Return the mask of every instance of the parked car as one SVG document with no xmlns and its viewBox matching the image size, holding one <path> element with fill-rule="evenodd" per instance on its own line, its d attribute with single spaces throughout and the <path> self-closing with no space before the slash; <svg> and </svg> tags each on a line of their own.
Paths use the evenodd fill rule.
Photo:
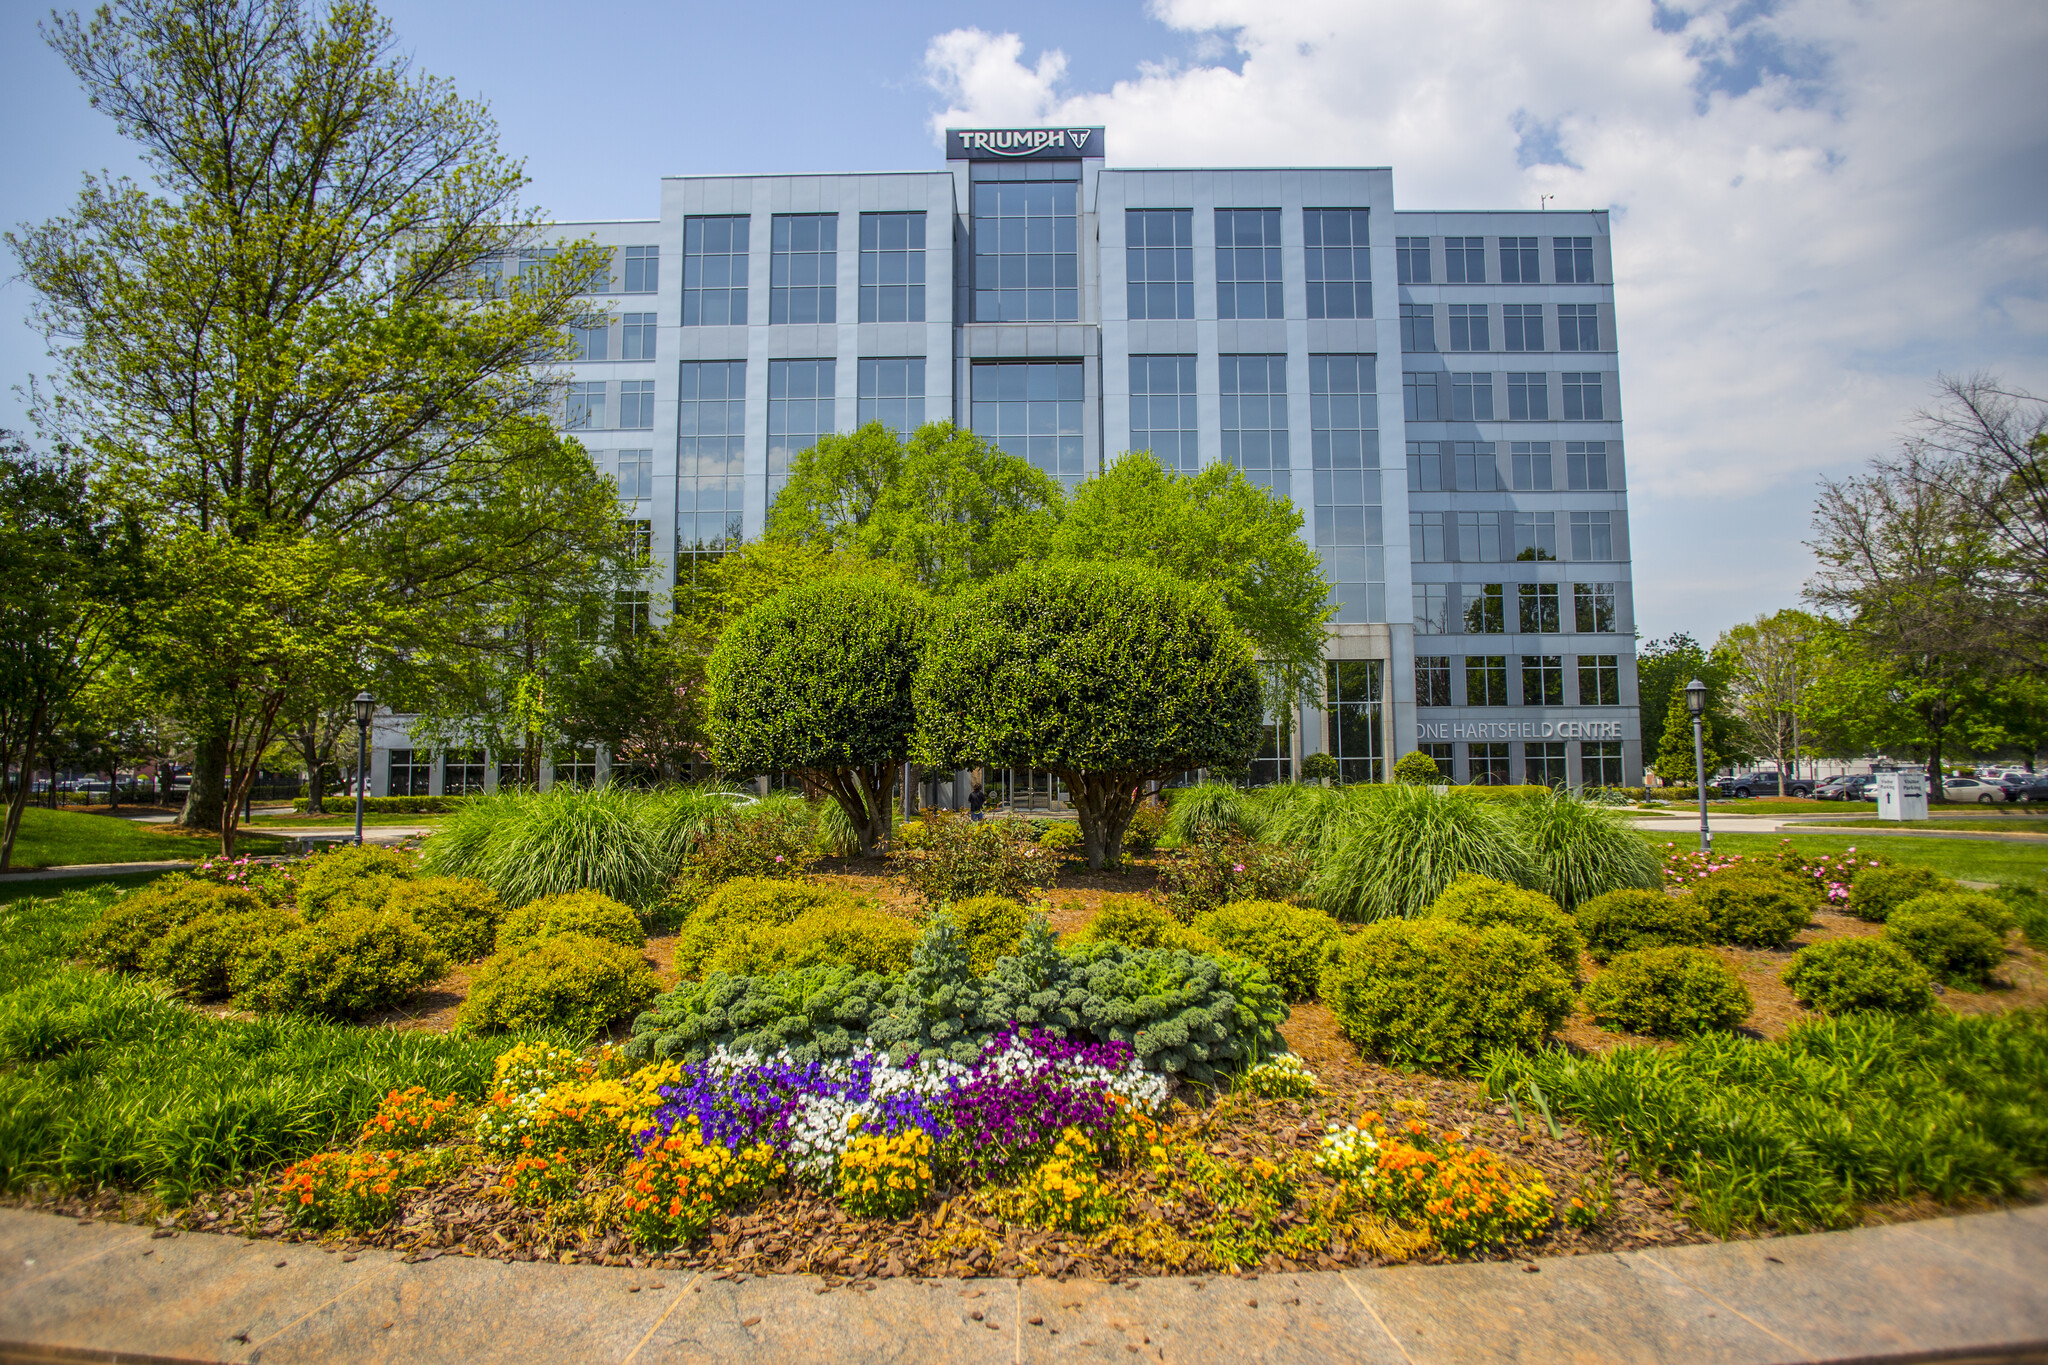
<svg viewBox="0 0 2048 1365">
<path fill-rule="evenodd" d="M 1833 801 L 1860 801 L 1870 799 L 1875 778 L 1865 773 L 1829 779 L 1814 791 L 1817 799 Z"/>
<path fill-rule="evenodd" d="M 1988 804 L 2000 803 L 2010 799 L 2001 784 L 1976 777 L 1945 777 L 1942 784 L 1944 797 L 1949 801 Z"/>
<path fill-rule="evenodd" d="M 2021 774 L 2007 776 L 2000 784 L 2005 800 L 2009 802 L 2048 802 L 2048 776 Z"/>
<path fill-rule="evenodd" d="M 1756 796 L 1774 796 L 1779 794 L 1779 776 L 1776 772 L 1724 774 L 1711 780 L 1710 787 L 1718 796 L 1744 799 Z M 1784 779 L 1784 795 L 1807 797 L 1814 794 L 1815 784 L 1811 779 L 1788 776 Z"/>
</svg>

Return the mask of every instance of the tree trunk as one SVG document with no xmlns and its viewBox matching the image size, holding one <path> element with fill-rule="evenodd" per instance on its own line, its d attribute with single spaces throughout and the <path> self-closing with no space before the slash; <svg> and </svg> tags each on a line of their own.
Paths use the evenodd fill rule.
<svg viewBox="0 0 2048 1365">
<path fill-rule="evenodd" d="M 1094 872 L 1121 866 L 1124 836 L 1136 808 L 1136 781 L 1110 775 L 1060 771 L 1059 775 L 1066 784 L 1079 816 L 1088 866 Z"/>
<path fill-rule="evenodd" d="M 44 720 L 47 708 L 39 701 L 32 712 L 23 738 L 20 779 L 9 801 L 3 831 L 0 831 L 0 873 L 11 867 L 11 857 L 29 793 L 33 785 L 32 760 L 35 737 Z M 0 778 L 4 778 L 6 762 L 12 758 L 12 754 L 0 755 Z"/>
<path fill-rule="evenodd" d="M 184 828 L 214 832 L 219 831 L 225 791 L 229 737 L 224 734 L 202 736 L 194 745 L 192 772 L 186 800 L 177 823 Z"/>
<path fill-rule="evenodd" d="M 324 765 L 318 750 L 316 732 L 309 730 L 300 735 L 302 757 L 307 764 L 308 778 L 308 805 L 307 810 L 309 814 L 324 814 Z"/>
</svg>

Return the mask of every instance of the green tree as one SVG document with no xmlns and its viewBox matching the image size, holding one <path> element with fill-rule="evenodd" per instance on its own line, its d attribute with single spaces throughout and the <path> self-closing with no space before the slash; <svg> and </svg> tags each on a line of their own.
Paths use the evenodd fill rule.
<svg viewBox="0 0 2048 1365">
<path fill-rule="evenodd" d="M 518 203 L 524 174 L 499 153 L 486 111 L 410 68 L 386 23 L 365 3 L 310 7 L 301 0 L 126 0 L 91 16 L 57 16 L 45 32 L 98 107 L 139 147 L 154 186 L 88 176 L 74 212 L 7 237 L 38 299 L 31 314 L 59 362 L 56 386 L 37 406 L 38 418 L 89 450 L 111 489 L 155 526 L 183 525 L 301 564 L 330 553 L 289 549 L 289 539 L 423 546 L 431 529 L 469 510 L 546 445 L 517 435 L 551 404 L 569 348 L 565 328 L 591 317 L 583 294 L 607 272 L 606 256 L 588 245 L 541 249 L 542 216 Z M 528 548 L 488 538 L 433 543 L 440 577 L 410 585 L 415 597 L 494 589 L 496 564 Z M 195 770 L 187 823 L 216 825 L 233 735 L 195 725 Z M 235 707 L 202 710 L 219 727 Z M 360 566 L 376 560 L 359 549 L 341 556 Z"/>
<path fill-rule="evenodd" d="M 1102 473 L 1081 483 L 1051 537 L 1050 552 L 1055 557 L 1091 562 L 1146 563 L 1179 579 L 1211 586 L 1275 682 L 1269 708 L 1278 715 L 1297 699 L 1319 695 L 1326 625 L 1334 611 L 1326 603 L 1331 587 L 1316 554 L 1301 541 L 1302 517 L 1291 502 L 1250 481 L 1236 468 L 1219 463 L 1189 477 L 1167 470 L 1146 450 L 1121 456 Z"/>
<path fill-rule="evenodd" d="M 1680 632 L 1644 643 L 1638 653 L 1639 718 L 1644 754 L 1661 755 L 1665 746 L 1665 726 L 1673 695 L 1682 693 L 1688 682 L 1696 677 L 1708 686 L 1707 721 L 1725 733 L 1727 728 L 1724 710 L 1727 689 L 1726 660 L 1716 658 L 1687 633 Z M 1688 719 L 1682 741 L 1686 754 L 1690 754 L 1691 737 Z M 1693 779 L 1689 756 L 1685 769 L 1687 783 Z M 1662 766 L 1653 762 L 1651 766 L 1662 774 Z"/>
<path fill-rule="evenodd" d="M 660 628 L 624 633 L 585 662 L 581 670 L 566 677 L 560 686 L 561 730 L 571 745 L 602 744 L 609 749 L 614 768 L 636 769 L 661 782 L 687 781 L 694 763 L 709 758 L 705 721 L 705 656 L 683 626 L 673 621 Z"/>
<path fill-rule="evenodd" d="M 905 759 L 915 719 L 911 686 L 929 621 L 929 606 L 916 590 L 872 578 L 842 577 L 796 585 L 747 611 L 725 630 L 707 665 L 713 754 L 721 769 L 736 772 L 794 771 L 831 794 L 854 826 L 863 854 L 874 854 L 891 829 L 890 799 L 897 768 Z"/>
<path fill-rule="evenodd" d="M 678 589 L 677 620 L 708 649 L 729 622 L 789 587 L 826 578 L 850 576 L 873 577 L 908 585 L 912 580 L 909 570 L 895 561 L 874 559 L 854 547 L 834 547 L 826 540 L 766 540 L 750 542 L 734 551 L 706 559 L 696 571 L 688 590 Z"/>
<path fill-rule="evenodd" d="M 1115 866 L 1142 784 L 1188 769 L 1242 767 L 1261 739 L 1261 678 L 1250 647 L 1210 589 L 1147 566 L 1053 562 L 1024 569 L 958 596 L 935 628 L 916 679 L 917 732 L 912 755 L 921 766 L 944 770 L 979 764 L 1051 770 L 1063 779 L 1079 814 L 1089 866 Z"/>
<path fill-rule="evenodd" d="M 1788 765 L 1798 760 L 1795 743 L 1805 696 L 1816 677 L 1810 646 L 1821 630 L 1821 623 L 1809 613 L 1787 608 L 1725 631 L 1716 643 L 1713 658 L 1726 677 L 1726 713 L 1743 746 L 1753 754 L 1771 756 L 1777 764 L 1779 795 L 1784 796 Z"/>
<path fill-rule="evenodd" d="M 20 778 L 9 800 L 0 841 L 0 872 L 8 868 L 38 756 L 51 757 L 53 797 L 56 774 L 52 737 L 85 719 L 81 701 L 96 677 L 133 633 L 136 609 L 151 590 L 141 531 L 134 518 L 109 511 L 94 497 L 81 462 L 37 458 L 11 433 L 0 432 L 0 743 L 0 773 L 18 763 Z"/>
<path fill-rule="evenodd" d="M 1691 718 L 1683 687 L 1672 693 L 1664 714 L 1654 769 L 1667 784 L 1678 786 L 1692 786 L 1698 778 Z M 1706 772 L 1710 777 L 1721 765 L 1724 757 L 1717 751 L 1713 716 L 1710 708 L 1702 717 L 1701 746 Z"/>
<path fill-rule="evenodd" d="M 766 538 L 857 553 L 903 565 L 922 588 L 944 594 L 984 580 L 1041 556 L 1063 501 L 1058 483 L 1026 461 L 1003 453 L 976 435 L 946 422 L 927 423 L 905 437 L 875 421 L 847 434 L 825 436 L 793 460 L 789 480 L 769 511 Z"/>
</svg>

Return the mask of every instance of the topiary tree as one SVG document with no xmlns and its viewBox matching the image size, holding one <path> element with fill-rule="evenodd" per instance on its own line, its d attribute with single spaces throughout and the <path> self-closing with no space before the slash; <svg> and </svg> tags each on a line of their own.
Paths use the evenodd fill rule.
<svg viewBox="0 0 2048 1365">
<path fill-rule="evenodd" d="M 912 753 L 923 767 L 952 768 L 972 763 L 1051 770 L 1061 776 L 1078 810 L 1090 869 L 1117 865 L 1141 785 L 1187 769 L 1241 766 L 1260 741 L 1261 680 L 1249 646 L 1229 621 L 1212 591 L 1138 565 L 1050 562 L 1019 571 L 962 595 L 932 632 L 915 684 L 918 727 Z"/>
<path fill-rule="evenodd" d="M 743 613 L 723 633 L 707 664 L 714 761 L 729 771 L 798 771 L 831 794 L 851 822 L 864 855 L 873 855 L 891 831 L 890 804 L 896 770 L 904 759 L 913 725 L 912 682 L 928 620 L 928 606 L 917 590 L 885 579 L 841 576 L 794 585 Z"/>
<path fill-rule="evenodd" d="M 1300 776 L 1304 782 L 1338 781 L 1341 775 L 1341 768 L 1335 756 L 1324 752 L 1307 754 L 1301 763 Z"/>
<path fill-rule="evenodd" d="M 1446 780 L 1436 760 L 1428 755 L 1416 750 L 1402 756 L 1395 764 L 1392 773 L 1393 782 L 1430 786 L 1443 784 Z"/>
</svg>

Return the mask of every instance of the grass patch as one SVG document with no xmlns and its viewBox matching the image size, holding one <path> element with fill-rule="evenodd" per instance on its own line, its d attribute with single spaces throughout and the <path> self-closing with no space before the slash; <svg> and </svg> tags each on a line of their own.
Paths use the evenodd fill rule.
<svg viewBox="0 0 2048 1365">
<path fill-rule="evenodd" d="M 353 1137 L 389 1090 L 414 1084 L 480 1099 L 504 1039 L 457 1038 L 430 1032 L 359 1028 L 284 1018 L 249 1021 L 220 1018 L 186 1006 L 149 983 L 81 969 L 64 961 L 65 944 L 123 889 L 106 882 L 57 894 L 13 899 L 0 908 L 0 1190 L 50 1184 L 73 1189 L 148 1187 L 175 1204 L 205 1184 L 252 1175 Z"/>
<path fill-rule="evenodd" d="M 219 848 L 217 835 L 192 833 L 169 825 L 147 825 L 112 816 L 25 808 L 10 866 L 21 871 L 64 865 L 182 860 L 200 861 Z M 291 852 L 287 841 L 253 833 L 237 840 L 237 854 L 261 855 Z"/>
<path fill-rule="evenodd" d="M 1902 837 L 1760 833 L 1715 833 L 1714 848 L 1721 853 L 1767 854 L 1787 842 L 1801 852 L 1841 854 L 1853 847 L 1865 853 L 1875 853 L 1901 863 L 1931 867 L 1947 876 L 1962 880 L 2024 885 L 2048 882 L 2048 847 L 2019 843 Z M 1697 847 L 1696 830 L 1645 833 L 1660 853 L 1668 842 L 1687 849 Z"/>
<path fill-rule="evenodd" d="M 1770 796 L 1741 799 L 1717 799 L 1710 796 L 1708 804 L 1710 816 L 1716 814 L 1875 814 L 1877 807 L 1874 801 L 1845 803 L 1799 798 Z M 1697 805 L 1695 801 L 1662 802 L 1654 809 L 1673 814 L 1692 813 L 1696 815 Z"/>
<path fill-rule="evenodd" d="M 1722 1236 L 1738 1230 L 1791 1232 L 1852 1225 L 1866 1206 L 1927 1195 L 1943 1201 L 2019 1194 L 2048 1167 L 2048 1017 L 2037 1011 L 1963 1017 L 1938 1011 L 1919 1018 L 1864 1014 L 1799 1026 L 1779 1043 L 1712 1035 L 1669 1049 L 1632 1047 L 1589 1058 L 1554 1050 L 1534 1055 L 1498 1053 L 1489 1061 L 1488 1084 L 1495 1095 L 1534 1080 L 1552 1107 L 1626 1147 L 1634 1161 L 1675 1174 L 1691 1197 L 1699 1226 Z"/>
<path fill-rule="evenodd" d="M 1918 829 L 1934 829 L 1946 831 L 2048 834 L 2048 817 L 1998 816 L 1952 817 L 1916 821 L 1892 821 L 1869 819 L 1859 819 L 1828 822 L 1831 828 Z"/>
</svg>

